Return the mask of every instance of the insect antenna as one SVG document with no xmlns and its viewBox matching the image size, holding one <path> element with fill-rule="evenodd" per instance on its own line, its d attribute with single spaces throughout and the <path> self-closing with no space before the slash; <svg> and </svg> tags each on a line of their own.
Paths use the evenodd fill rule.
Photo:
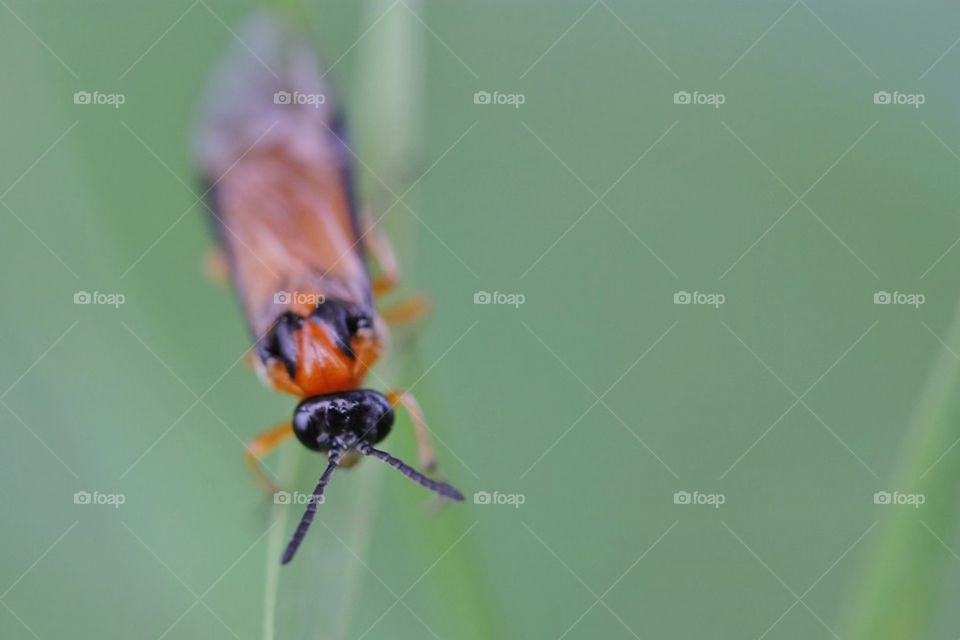
<svg viewBox="0 0 960 640">
<path fill-rule="evenodd" d="M 409 478 L 421 485 L 445 497 L 458 501 L 463 501 L 464 497 L 459 491 L 450 485 L 442 482 L 438 482 L 426 476 L 402 461 L 386 452 L 375 448 L 365 442 L 360 442 L 355 447 L 363 454 L 377 458 L 396 469 Z"/>
<path fill-rule="evenodd" d="M 288 564 L 293 558 L 304 538 L 314 518 L 318 504 L 324 493 L 325 488 L 335 470 L 340 462 L 342 454 L 341 450 L 331 450 L 327 467 L 321 476 L 312 494 L 305 511 L 297 528 L 290 540 L 283 554 L 281 564 Z"/>
</svg>

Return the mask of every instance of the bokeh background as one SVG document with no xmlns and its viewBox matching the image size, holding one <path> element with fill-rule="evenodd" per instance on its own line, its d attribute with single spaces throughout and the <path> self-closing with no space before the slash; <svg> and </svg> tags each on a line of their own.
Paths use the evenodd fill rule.
<svg viewBox="0 0 960 640">
<path fill-rule="evenodd" d="M 382 222 L 397 242 L 407 292 L 428 291 L 435 311 L 417 336 L 403 335 L 375 381 L 415 387 L 436 433 L 442 469 L 463 492 L 522 496 L 522 506 L 466 503 L 432 513 L 418 487 L 370 463 L 338 476 L 298 562 L 281 570 L 276 559 L 302 508 L 272 504 L 242 466 L 242 442 L 290 414 L 294 401 L 265 390 L 242 360 L 250 342 L 232 295 L 205 277 L 201 262 L 210 242 L 188 149 L 193 114 L 213 61 L 238 42 L 237 31 L 256 3 L 207 0 L 161 2 L 1 0 L 0 5 L 0 227 L 2 288 L 0 634 L 4 638 L 844 638 L 845 608 L 878 558 L 869 552 L 892 509 L 906 519 L 915 548 L 940 550 L 928 582 L 925 638 L 956 638 L 960 624 L 960 542 L 947 518 L 930 518 L 932 498 L 919 509 L 874 504 L 875 491 L 897 491 L 899 453 L 935 361 L 945 357 L 960 268 L 960 134 L 957 129 L 960 9 L 948 2 L 491 2 L 311 2 L 302 20 L 326 61 L 356 130 L 362 189 L 376 215 L 394 204 L 374 174 L 389 126 L 374 136 L 378 113 L 394 113 L 381 71 L 398 57 L 415 61 L 413 73 L 391 86 L 421 144 L 405 175 L 386 177 L 397 193 L 420 180 Z M 310 490 L 323 462 L 289 444 L 266 461 L 290 489 Z M 392 452 L 415 459 L 413 438 L 403 419 L 388 444 Z M 124 95 L 120 107 L 74 104 L 76 91 Z M 122 306 L 73 304 L 80 291 L 124 295 Z M 522 306 L 474 304 L 481 291 L 524 295 Z M 721 306 L 674 304 L 677 292 L 723 295 Z M 522 106 L 474 103 L 477 91 L 522 95 Z M 74 504 L 81 491 L 124 496 L 120 506 Z M 876 292 L 923 295 L 922 305 L 874 304 Z M 874 103 L 880 91 L 923 96 L 923 105 Z M 674 103 L 675 92 L 722 97 L 723 105 Z M 960 466 L 960 451 L 946 439 L 936 468 Z M 722 503 L 718 506 L 675 503 L 676 491 Z"/>
</svg>

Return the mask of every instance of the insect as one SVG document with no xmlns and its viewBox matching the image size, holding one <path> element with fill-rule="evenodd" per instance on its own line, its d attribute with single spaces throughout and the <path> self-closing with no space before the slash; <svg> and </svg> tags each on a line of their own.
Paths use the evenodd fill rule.
<svg viewBox="0 0 960 640">
<path fill-rule="evenodd" d="M 255 340 L 253 359 L 257 374 L 268 386 L 301 398 L 291 418 L 248 443 L 246 461 L 262 485 L 274 490 L 258 459 L 293 434 L 309 450 L 326 454 L 328 461 L 297 528 L 283 554 L 283 565 L 292 560 L 306 533 L 329 481 L 336 468 L 353 466 L 361 456 L 377 458 L 423 486 L 447 498 L 462 501 L 464 496 L 450 485 L 434 479 L 376 447 L 391 431 L 397 406 L 408 410 L 414 427 L 422 466 L 430 473 L 435 472 L 435 458 L 421 410 L 412 395 L 403 391 L 380 392 L 362 387 L 367 374 L 386 346 L 387 325 L 413 320 L 425 312 L 425 299 L 416 298 L 379 313 L 375 299 L 391 290 L 397 281 L 396 261 L 380 231 L 359 213 L 353 191 L 352 156 L 340 113 L 310 45 L 273 20 L 261 14 L 246 26 L 239 45 L 222 59 L 212 74 L 195 139 L 197 162 L 206 185 L 207 204 L 223 260 Z M 380 275 L 372 278 L 369 257 L 376 261 Z"/>
</svg>

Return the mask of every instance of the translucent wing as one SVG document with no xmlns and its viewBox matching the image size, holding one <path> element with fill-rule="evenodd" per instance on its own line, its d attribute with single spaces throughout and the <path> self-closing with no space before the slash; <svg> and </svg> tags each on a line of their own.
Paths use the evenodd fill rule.
<svg viewBox="0 0 960 640">
<path fill-rule="evenodd" d="M 262 335 L 279 314 L 278 298 L 283 305 L 282 293 L 317 293 L 358 307 L 372 308 L 370 285 L 353 194 L 350 153 L 334 96 L 324 80 L 316 51 L 303 37 L 274 18 L 264 14 L 253 17 L 239 33 L 240 39 L 214 68 L 194 135 L 194 155 L 204 183 L 213 226 L 227 256 L 234 285 L 246 312 L 254 335 Z"/>
</svg>

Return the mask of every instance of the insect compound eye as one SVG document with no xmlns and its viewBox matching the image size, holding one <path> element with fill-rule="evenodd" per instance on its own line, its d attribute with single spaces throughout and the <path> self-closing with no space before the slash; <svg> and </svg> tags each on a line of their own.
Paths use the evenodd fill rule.
<svg viewBox="0 0 960 640">
<path fill-rule="evenodd" d="M 292 424 L 294 433 L 298 440 L 306 447 L 314 451 L 328 451 L 333 442 L 333 434 L 328 423 L 327 403 L 324 399 L 312 398 L 307 398 L 298 405 L 293 414 Z"/>
<path fill-rule="evenodd" d="M 363 430 L 361 439 L 370 443 L 375 444 L 383 440 L 390 432 L 395 419 L 394 411 L 388 400 L 380 393 L 370 390 L 360 390 L 355 392 L 361 396 L 360 403 L 363 408 L 363 418 L 361 422 Z"/>
</svg>

